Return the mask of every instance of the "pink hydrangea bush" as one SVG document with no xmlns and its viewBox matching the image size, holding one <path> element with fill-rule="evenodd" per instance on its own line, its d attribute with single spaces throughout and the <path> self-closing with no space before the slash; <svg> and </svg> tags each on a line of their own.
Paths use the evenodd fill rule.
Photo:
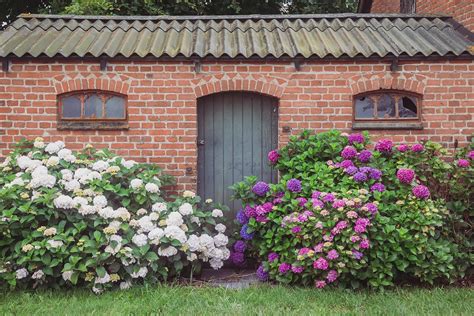
<svg viewBox="0 0 474 316">
<path fill-rule="evenodd" d="M 463 274 L 472 259 L 467 256 L 466 237 L 457 235 L 450 227 L 464 222 L 460 213 L 445 198 L 470 200 L 461 194 L 459 183 L 465 184 L 464 193 L 472 187 L 472 167 L 462 160 L 472 159 L 470 152 L 464 152 L 454 163 L 444 159 L 444 152 L 438 145 L 429 142 L 422 144 L 394 144 L 391 140 L 383 139 L 371 145 L 368 134 L 343 134 L 337 131 L 315 134 L 305 131 L 296 137 L 292 137 L 288 145 L 278 150 L 278 160 L 268 161 L 283 175 L 279 183 L 270 185 L 270 190 L 257 196 L 250 191 L 257 181 L 255 177 L 249 177 L 244 182 L 234 186 L 235 196 L 243 201 L 244 206 L 237 219 L 242 226 L 240 234 L 247 244 L 247 250 L 250 254 L 259 256 L 261 260 L 257 273 L 263 280 L 274 280 L 285 283 L 310 284 L 320 288 L 339 283 L 346 286 L 368 285 L 374 287 L 389 286 L 407 277 L 430 283 L 442 280 L 452 281 Z M 450 183 L 438 191 L 438 183 Z"/>
</svg>

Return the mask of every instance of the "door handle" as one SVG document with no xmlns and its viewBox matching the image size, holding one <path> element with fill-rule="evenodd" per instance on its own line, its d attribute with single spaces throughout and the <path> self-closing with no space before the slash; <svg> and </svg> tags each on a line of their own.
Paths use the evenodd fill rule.
<svg viewBox="0 0 474 316">
<path fill-rule="evenodd" d="M 197 145 L 200 146 L 204 145 L 205 144 L 205 140 L 203 139 L 201 139 L 197 141 Z"/>
</svg>

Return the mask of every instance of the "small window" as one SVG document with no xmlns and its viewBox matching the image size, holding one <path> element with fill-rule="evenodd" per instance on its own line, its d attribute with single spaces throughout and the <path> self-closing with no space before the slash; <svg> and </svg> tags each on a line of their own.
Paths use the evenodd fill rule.
<svg viewBox="0 0 474 316">
<path fill-rule="evenodd" d="M 118 129 L 128 127 L 127 118 L 126 96 L 112 92 L 100 91 L 78 91 L 59 96 L 58 101 L 59 109 L 59 129 Z"/>
<path fill-rule="evenodd" d="M 390 120 L 419 119 L 418 112 L 419 97 L 412 95 L 408 95 L 398 92 L 375 92 L 357 96 L 356 95 L 354 104 L 355 110 L 355 120 Z"/>
</svg>

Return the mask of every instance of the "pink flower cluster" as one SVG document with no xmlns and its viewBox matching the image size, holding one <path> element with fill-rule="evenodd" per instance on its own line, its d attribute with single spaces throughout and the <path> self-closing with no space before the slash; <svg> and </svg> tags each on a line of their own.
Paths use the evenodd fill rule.
<svg viewBox="0 0 474 316">
<path fill-rule="evenodd" d="M 244 213 L 247 218 L 255 218 L 256 221 L 259 222 L 263 223 L 268 221 L 267 215 L 271 212 L 273 208 L 273 204 L 271 202 L 267 202 L 261 205 L 257 205 L 256 207 L 249 206 L 245 206 Z"/>
<path fill-rule="evenodd" d="M 411 169 L 399 169 L 397 172 L 397 177 L 401 183 L 410 184 L 413 180 L 415 176 L 415 172 Z"/>
</svg>

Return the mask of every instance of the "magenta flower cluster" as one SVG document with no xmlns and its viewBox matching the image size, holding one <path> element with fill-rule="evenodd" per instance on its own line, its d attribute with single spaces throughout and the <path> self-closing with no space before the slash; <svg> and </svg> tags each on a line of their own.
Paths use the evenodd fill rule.
<svg viewBox="0 0 474 316">
<path fill-rule="evenodd" d="M 403 168 L 398 170 L 396 175 L 398 179 L 400 182 L 405 184 L 409 184 L 414 180 L 415 174 L 414 170 L 410 169 L 403 169 Z"/>
<path fill-rule="evenodd" d="M 290 179 L 287 183 L 287 189 L 292 192 L 300 192 L 302 188 L 301 181 L 293 178 L 294 179 Z"/>
<path fill-rule="evenodd" d="M 412 192 L 414 196 L 420 199 L 426 199 L 430 197 L 430 192 L 428 188 L 426 186 L 422 185 L 415 185 L 417 186 L 413 187 Z"/>
<path fill-rule="evenodd" d="M 348 141 L 350 144 L 354 144 L 358 143 L 360 144 L 364 143 L 365 140 L 363 135 L 359 133 L 353 133 L 355 134 L 350 134 L 348 137 Z"/>
<path fill-rule="evenodd" d="M 470 164 L 470 162 L 466 159 L 459 159 L 457 162 L 457 166 L 463 168 L 468 168 Z"/>
<path fill-rule="evenodd" d="M 341 158 L 342 157 L 349 160 L 355 158 L 357 155 L 357 149 L 352 146 L 347 146 L 342 150 L 341 154 Z"/>
<path fill-rule="evenodd" d="M 269 161 L 271 164 L 275 164 L 277 163 L 280 156 L 279 152 L 277 150 L 273 150 L 269 152 L 267 157 Z"/>
<path fill-rule="evenodd" d="M 387 154 L 392 153 L 393 143 L 391 140 L 387 139 L 382 139 L 377 142 L 374 149 L 382 153 Z"/>
</svg>

